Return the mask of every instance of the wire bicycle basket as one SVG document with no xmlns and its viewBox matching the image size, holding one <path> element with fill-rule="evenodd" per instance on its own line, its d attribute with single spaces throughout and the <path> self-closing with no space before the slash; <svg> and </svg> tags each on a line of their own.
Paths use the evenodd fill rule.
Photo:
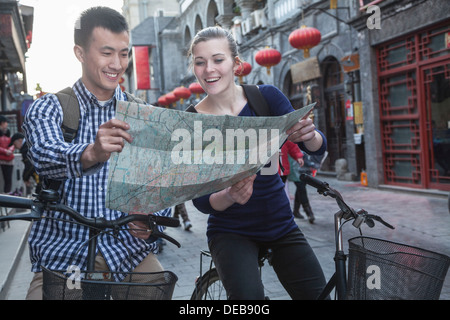
<svg viewBox="0 0 450 320">
<path fill-rule="evenodd" d="M 83 271 L 74 273 L 66 271 L 58 271 L 52 270 L 42 267 L 43 273 L 43 299 L 46 300 L 144 300 L 171 300 L 178 277 L 173 272 L 169 271 L 139 273 L 137 272 L 128 272 L 124 281 L 119 282 L 113 280 L 116 272 L 102 271 L 87 272 Z M 117 272 L 122 274 L 125 272 Z"/>
<path fill-rule="evenodd" d="M 349 240 L 348 290 L 346 299 L 355 300 L 438 300 L 441 292 L 446 275 L 450 265 L 450 257 L 438 253 L 412 246 L 374 238 L 364 237 L 356 237 Z"/>
<path fill-rule="evenodd" d="M 92 237 L 85 241 L 73 255 L 72 259 L 74 263 L 66 270 L 54 270 L 41 266 L 43 274 L 43 285 L 42 292 L 44 300 L 171 300 L 178 277 L 172 271 L 142 272 L 120 271 L 102 271 L 86 268 L 91 271 L 81 270 L 76 264 L 75 257 L 79 255 L 83 247 L 88 244 L 92 245 L 91 241 L 96 240 L 102 236 L 110 236 L 123 243 L 129 252 L 128 260 L 132 261 L 132 257 L 131 253 L 127 247 L 122 241 L 116 229 L 116 232 L 102 231 L 95 234 L 90 234 Z"/>
</svg>

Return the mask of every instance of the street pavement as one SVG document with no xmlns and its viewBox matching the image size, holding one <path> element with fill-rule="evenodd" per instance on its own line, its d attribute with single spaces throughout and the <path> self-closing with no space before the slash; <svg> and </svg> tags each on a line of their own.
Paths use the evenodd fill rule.
<svg viewBox="0 0 450 320">
<path fill-rule="evenodd" d="M 379 223 L 373 228 L 362 226 L 363 235 L 406 244 L 426 249 L 450 256 L 450 217 L 447 194 L 443 192 L 426 193 L 386 187 L 372 188 L 361 186 L 359 182 L 341 181 L 331 176 L 319 176 L 318 178 L 329 183 L 329 185 L 339 191 L 347 203 L 356 210 L 362 208 L 371 213 L 381 216 L 389 223 L 395 226 L 395 230 L 388 229 Z M 181 242 L 181 249 L 168 242 L 157 256 L 165 269 L 173 271 L 179 277 L 174 291 L 173 300 L 189 300 L 193 291 L 195 280 L 200 272 L 200 250 L 208 250 L 206 238 L 207 215 L 199 212 L 189 200 L 186 205 L 193 227 L 187 232 L 183 227 L 166 229 L 166 233 Z M 316 217 L 314 224 L 310 224 L 306 219 L 295 219 L 315 252 L 328 280 L 334 272 L 334 227 L 333 214 L 339 210 L 334 199 L 318 194 L 313 188 L 308 186 L 308 193 L 311 205 Z M 10 274 L 9 279 L 4 281 L 0 298 L 8 300 L 24 300 L 31 276 L 27 245 L 22 246 L 28 226 L 19 221 L 11 223 L 11 228 L 4 232 L 0 232 L 0 260 L 7 255 L 4 244 L 9 232 L 17 234 L 17 246 L 9 246 L 11 261 L 7 263 L 0 263 L 0 274 Z M 272 300 L 289 300 L 289 296 L 279 282 L 272 268 L 266 264 L 261 271 L 266 294 Z M 450 300 L 450 276 L 448 273 L 441 294 L 440 300 Z M 344 227 L 344 240 L 360 235 L 359 231 L 349 224 Z M 204 273 L 209 266 L 209 258 L 204 257 L 202 269 Z M 289 183 L 289 190 L 292 200 L 295 189 L 294 183 Z"/>
</svg>

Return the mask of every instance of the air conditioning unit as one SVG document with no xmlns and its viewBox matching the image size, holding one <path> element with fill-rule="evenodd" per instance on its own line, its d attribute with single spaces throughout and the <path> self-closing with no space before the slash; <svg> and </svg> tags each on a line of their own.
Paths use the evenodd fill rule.
<svg viewBox="0 0 450 320">
<path fill-rule="evenodd" d="M 260 9 L 251 13 L 252 16 L 254 20 L 254 28 L 258 28 L 259 27 L 263 28 L 267 27 L 267 20 L 264 9 Z"/>
<path fill-rule="evenodd" d="M 231 27 L 231 31 L 235 39 L 238 44 L 242 43 L 242 35 L 241 24 L 236 24 Z"/>
<path fill-rule="evenodd" d="M 254 25 L 253 16 L 251 15 L 244 20 L 243 20 L 241 25 L 242 29 L 242 34 L 245 35 L 252 31 Z"/>
</svg>

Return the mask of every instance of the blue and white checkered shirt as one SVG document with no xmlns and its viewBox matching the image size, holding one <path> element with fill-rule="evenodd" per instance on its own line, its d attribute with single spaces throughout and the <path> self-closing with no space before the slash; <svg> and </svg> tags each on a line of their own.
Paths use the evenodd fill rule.
<svg viewBox="0 0 450 320">
<path fill-rule="evenodd" d="M 80 79 L 72 86 L 80 104 L 80 120 L 78 133 L 72 143 L 66 143 L 63 138 L 61 127 L 63 119 L 62 109 L 58 99 L 54 94 L 48 94 L 37 100 L 30 107 L 25 117 L 23 127 L 29 147 L 29 154 L 38 174 L 53 179 L 68 179 L 60 186 L 61 201 L 87 217 L 104 217 L 111 220 L 127 214 L 104 207 L 108 177 L 108 162 L 99 164 L 87 170 L 83 170 L 80 159 L 82 153 L 87 145 L 94 142 L 99 125 L 115 117 L 115 106 L 116 100 L 127 100 L 126 95 L 117 86 L 113 98 L 104 105 L 100 105 L 95 96 L 87 90 Z M 41 271 L 40 266 L 45 266 L 50 269 L 61 270 L 67 270 L 68 266 L 75 265 L 84 270 L 87 265 L 87 241 L 89 232 L 88 228 L 71 223 L 58 221 L 51 219 L 44 219 L 33 223 L 29 238 L 30 254 L 33 272 Z M 111 271 L 131 271 L 151 252 L 157 253 L 157 246 L 155 242 L 149 243 L 133 236 L 125 230 L 120 233 L 120 238 L 124 243 L 106 234 L 100 237 L 97 246 L 107 263 Z M 170 208 L 154 214 L 168 216 L 170 212 Z M 66 217 L 63 213 L 53 212 L 47 214 Z"/>
</svg>

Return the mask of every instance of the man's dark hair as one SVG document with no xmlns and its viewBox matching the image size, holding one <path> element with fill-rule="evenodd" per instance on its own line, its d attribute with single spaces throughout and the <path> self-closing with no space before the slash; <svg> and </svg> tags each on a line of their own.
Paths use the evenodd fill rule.
<svg viewBox="0 0 450 320">
<path fill-rule="evenodd" d="M 102 27 L 115 33 L 120 33 L 124 31 L 129 31 L 128 24 L 125 19 L 124 16 L 115 10 L 107 7 L 98 6 L 90 8 L 82 12 L 79 19 L 76 21 L 74 33 L 74 40 L 76 45 L 79 45 L 84 48 L 87 48 L 93 29 L 97 27 Z"/>
</svg>

